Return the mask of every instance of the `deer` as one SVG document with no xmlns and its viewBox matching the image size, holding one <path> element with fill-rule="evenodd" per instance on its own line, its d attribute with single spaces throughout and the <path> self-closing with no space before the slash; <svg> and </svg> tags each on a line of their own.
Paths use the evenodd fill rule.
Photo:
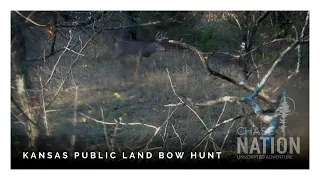
<svg viewBox="0 0 320 180">
<path fill-rule="evenodd" d="M 154 53 L 164 51 L 165 49 L 160 43 L 165 39 L 167 39 L 166 35 L 167 34 L 162 32 L 158 32 L 155 37 L 155 41 L 153 42 L 149 42 L 134 40 L 117 40 L 115 47 L 115 54 L 112 59 L 118 59 L 128 55 L 133 55 L 137 56 L 136 62 L 136 66 L 135 75 L 136 77 L 140 69 L 140 62 L 142 61 L 143 57 L 147 58 L 154 54 Z"/>
</svg>

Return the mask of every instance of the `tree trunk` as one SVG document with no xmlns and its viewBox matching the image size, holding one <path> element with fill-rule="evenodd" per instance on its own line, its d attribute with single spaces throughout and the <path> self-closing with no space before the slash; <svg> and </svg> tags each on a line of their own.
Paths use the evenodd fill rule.
<svg viewBox="0 0 320 180">
<path fill-rule="evenodd" d="M 24 40 L 18 28 L 12 28 L 11 45 L 11 54 L 12 86 L 17 89 L 13 92 L 13 90 L 11 94 L 11 98 L 15 103 L 15 104 L 19 110 L 23 113 L 28 123 L 27 134 L 29 138 L 29 148 L 32 150 L 37 150 L 39 133 L 37 126 L 36 119 L 36 115 L 35 110 L 30 108 L 28 98 L 26 91 L 27 87 L 31 87 L 27 83 L 29 77 L 25 67 L 24 67 L 23 63 L 26 57 L 25 51 Z"/>
</svg>

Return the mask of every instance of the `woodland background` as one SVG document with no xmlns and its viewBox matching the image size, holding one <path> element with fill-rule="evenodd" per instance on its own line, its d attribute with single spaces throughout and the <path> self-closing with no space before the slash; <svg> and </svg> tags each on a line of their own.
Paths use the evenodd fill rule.
<svg viewBox="0 0 320 180">
<path fill-rule="evenodd" d="M 179 12 L 153 11 L 89 12 L 62 11 L 48 12 L 33 11 L 27 12 L 11 11 L 11 143 L 12 157 L 20 156 L 22 151 L 136 151 L 221 151 L 225 154 L 234 155 L 236 150 L 237 127 L 268 126 L 253 107 L 239 98 L 249 96 L 256 89 L 255 101 L 261 105 L 263 114 L 275 115 L 282 87 L 287 89 L 287 95 L 295 101 L 295 112 L 288 116 L 286 136 L 301 136 L 301 158 L 308 158 L 309 152 L 309 13 L 297 11 L 275 12 L 247 11 Z M 132 40 L 145 41 L 154 41 L 156 32 L 166 32 L 166 40 L 160 43 L 165 47 L 165 51 L 153 53 L 150 57 L 142 59 L 140 72 L 134 77 L 135 55 L 129 55 L 119 60 L 112 59 L 117 38 L 124 32 L 130 32 Z"/>
</svg>

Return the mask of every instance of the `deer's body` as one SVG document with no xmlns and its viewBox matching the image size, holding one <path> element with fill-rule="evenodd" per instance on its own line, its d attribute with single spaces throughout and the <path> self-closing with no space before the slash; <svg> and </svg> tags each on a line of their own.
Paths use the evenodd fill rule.
<svg viewBox="0 0 320 180">
<path fill-rule="evenodd" d="M 152 42 L 134 41 L 120 41 L 116 43 L 115 56 L 116 59 L 129 54 L 134 55 L 139 55 L 144 57 L 148 57 L 152 54 L 159 51 L 164 51 L 165 49 L 160 43 L 156 42 Z"/>
<path fill-rule="evenodd" d="M 113 59 L 118 59 L 127 55 L 136 55 L 136 67 L 135 76 L 137 76 L 140 68 L 140 61 L 141 63 L 143 57 L 148 57 L 152 54 L 159 51 L 164 51 L 165 49 L 160 43 L 156 42 L 152 42 L 134 41 L 125 41 L 121 40 L 123 41 L 119 41 L 116 43 L 115 54 Z"/>
<path fill-rule="evenodd" d="M 115 45 L 115 53 L 113 57 L 113 59 L 118 59 L 127 55 L 135 55 L 137 56 L 136 67 L 136 76 L 140 67 L 140 61 L 141 61 L 143 57 L 148 57 L 154 53 L 161 51 L 164 51 L 165 49 L 160 43 L 165 37 L 166 39 L 165 34 L 158 32 L 156 36 L 156 41 L 154 42 L 148 42 L 133 40 L 122 40 L 118 40 Z"/>
</svg>

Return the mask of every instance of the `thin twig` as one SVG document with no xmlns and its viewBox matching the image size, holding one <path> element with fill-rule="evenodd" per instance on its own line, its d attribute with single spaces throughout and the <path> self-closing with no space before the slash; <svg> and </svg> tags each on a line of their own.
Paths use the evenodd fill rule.
<svg viewBox="0 0 320 180">
<path fill-rule="evenodd" d="M 194 144 L 197 144 L 191 148 L 190 151 L 191 152 L 199 146 L 200 146 L 205 139 L 212 133 L 214 129 L 220 126 L 236 120 L 240 119 L 244 117 L 244 115 L 239 115 L 239 116 L 225 120 L 221 123 L 216 125 L 211 129 L 201 138 L 199 139 L 201 140 L 196 141 L 198 142 Z M 251 114 L 249 115 L 256 115 L 253 113 Z"/>
<path fill-rule="evenodd" d="M 186 103 L 178 102 L 180 103 L 170 104 L 164 105 L 164 107 L 174 107 L 183 105 Z"/>
<path fill-rule="evenodd" d="M 195 111 L 196 110 L 194 110 L 188 105 L 186 105 L 197 117 L 204 126 L 206 129 L 206 130 L 210 130 L 208 128 L 202 119 Z"/>
<path fill-rule="evenodd" d="M 168 42 L 174 44 L 176 44 L 189 49 L 195 52 L 199 57 L 201 62 L 204 67 L 205 71 L 211 75 L 218 77 L 231 83 L 249 92 L 254 92 L 255 90 L 255 88 L 250 86 L 246 84 L 240 84 L 234 79 L 219 73 L 213 70 L 209 67 L 207 62 L 203 56 L 203 53 L 200 51 L 195 47 L 188 44 L 173 40 L 169 40 Z M 262 100 L 267 103 L 272 107 L 273 103 L 277 102 L 276 101 L 276 100 L 270 99 L 272 98 L 264 94 L 258 94 L 258 97 Z"/>
<path fill-rule="evenodd" d="M 298 74 L 300 70 L 301 58 L 301 45 L 299 45 L 301 44 L 297 45 L 296 50 L 297 48 L 297 65 L 295 71 L 292 72 L 279 86 L 272 91 L 273 93 L 277 92 L 280 88 L 281 87 L 293 77 L 297 75 Z"/>
<path fill-rule="evenodd" d="M 296 40 L 293 38 L 277 38 L 279 39 L 275 39 L 269 42 L 260 44 L 259 46 L 243 54 L 242 53 L 240 57 L 242 57 L 246 56 L 251 53 L 265 46 L 269 45 L 273 43 L 284 41 L 288 41 L 292 42 Z"/>
<path fill-rule="evenodd" d="M 63 111 L 72 109 L 74 108 L 67 108 L 65 109 L 58 109 L 46 110 L 46 113 L 55 112 L 59 111 Z"/>
<path fill-rule="evenodd" d="M 116 125 L 115 125 L 113 133 L 110 134 L 110 138 L 108 139 L 110 139 L 111 151 L 114 152 L 116 147 L 116 138 L 118 130 L 119 128 L 120 130 L 119 125 L 119 123 L 121 123 L 122 118 L 120 117 L 118 122 L 116 119 L 114 120 L 116 123 Z M 119 151 L 120 152 L 121 152 L 120 147 L 118 147 Z"/>
<path fill-rule="evenodd" d="M 81 53 L 76 52 L 73 50 L 67 47 L 64 47 L 65 49 L 74 53 L 80 56 L 86 56 L 83 54 L 79 54 Z"/>
<path fill-rule="evenodd" d="M 64 84 L 71 73 L 73 65 L 77 62 L 80 56 L 78 54 L 77 56 L 74 61 L 73 61 L 69 67 L 69 69 L 68 73 L 61 84 L 60 85 L 58 90 L 55 94 L 53 100 L 52 98 L 51 102 L 48 103 L 48 106 L 52 104 L 60 92 Z M 85 44 L 80 50 L 78 53 L 79 54 L 81 54 L 84 49 L 85 49 L 88 44 L 92 39 L 93 37 L 94 39 L 95 35 L 102 31 L 102 27 L 100 30 L 94 33 L 94 34 Z M 81 43 L 82 45 L 82 42 Z M 65 50 L 66 52 L 66 49 Z"/>
<path fill-rule="evenodd" d="M 27 123 L 23 122 L 13 111 L 10 112 L 14 115 L 12 116 L 16 116 L 14 117 L 16 118 L 20 121 L 17 123 L 21 123 L 23 126 L 26 133 L 28 128 L 27 127 Z"/>
<path fill-rule="evenodd" d="M 106 141 L 106 145 L 109 152 L 111 149 L 109 142 L 108 134 L 107 133 L 106 126 L 107 125 L 103 124 L 104 133 Z M 105 122 L 104 116 L 104 112 L 102 107 L 100 104 L 100 109 L 101 113 L 102 121 Z"/>
<path fill-rule="evenodd" d="M 222 150 L 227 138 L 229 134 L 231 129 L 233 126 L 235 122 L 234 120 L 233 122 L 229 128 L 223 142 L 220 148 L 220 150 Z"/>
<path fill-rule="evenodd" d="M 218 51 L 214 53 L 218 54 L 222 54 L 230 56 L 234 58 L 234 59 L 238 59 L 242 56 L 238 55 L 235 55 L 228 52 L 220 52 Z"/>
<path fill-rule="evenodd" d="M 185 104 L 183 100 L 179 97 L 175 91 L 175 88 L 173 86 L 169 71 L 168 72 L 168 68 L 166 68 L 166 69 L 170 83 L 170 84 L 172 88 L 173 92 L 178 99 L 179 99 L 181 104 Z M 197 113 L 188 105 L 186 105 L 197 117 L 200 121 L 205 127 L 208 131 L 208 129 L 206 125 Z M 171 106 L 173 105 L 169 105 L 169 108 Z M 168 105 L 166 105 L 167 106 L 168 108 Z"/>
<path fill-rule="evenodd" d="M 224 120 L 222 123 L 218 124 L 217 124 L 211 129 L 201 138 L 197 141 L 196 145 L 189 149 L 188 152 L 190 152 L 197 148 L 197 147 L 201 145 L 201 144 L 214 129 L 219 127 L 223 125 L 234 121 L 237 120 L 244 118 L 246 118 L 250 116 L 256 115 L 255 113 L 252 113 L 248 114 L 242 114 L 232 118 Z M 270 117 L 266 115 L 262 115 L 259 117 L 262 121 L 267 119 L 269 120 L 274 118 L 275 117 Z M 275 112 L 271 109 L 266 109 L 268 110 L 265 110 L 261 113 L 273 112 Z M 268 123 L 270 121 L 263 121 Z"/>
<path fill-rule="evenodd" d="M 161 126 L 157 127 L 154 133 L 154 134 L 150 139 L 144 148 L 143 151 L 146 151 L 147 150 L 149 145 L 153 140 L 156 135 L 157 135 L 160 130 L 169 120 L 174 113 L 178 108 L 179 107 L 176 107 L 167 118 Z"/>
<path fill-rule="evenodd" d="M 302 59 L 301 50 L 301 45 L 300 44 L 296 47 L 297 51 L 297 64 L 295 72 L 295 74 L 298 74 L 300 71 L 301 57 Z"/>
<path fill-rule="evenodd" d="M 44 91 L 42 82 L 42 78 L 39 76 L 40 83 L 41 89 L 42 104 L 43 112 L 43 120 L 45 129 L 45 133 L 48 137 L 49 135 L 48 123 L 47 119 L 46 110 L 44 96 Z"/>
<path fill-rule="evenodd" d="M 59 86 L 57 91 L 54 95 L 51 101 L 48 103 L 47 108 L 51 107 L 52 104 L 55 100 L 62 89 L 62 88 L 64 84 L 68 78 L 68 76 L 66 76 L 63 80 Z"/>
<path fill-rule="evenodd" d="M 44 85 L 45 87 L 51 79 L 56 68 L 62 56 L 67 50 L 65 47 L 65 49 L 60 55 L 58 58 L 58 59 L 54 66 L 50 76 L 49 78 Z M 68 42 L 66 47 L 69 47 L 71 41 L 73 37 L 72 32 L 73 31 L 69 30 L 69 34 L 71 36 L 69 36 L 70 38 Z"/>
<path fill-rule="evenodd" d="M 242 31 L 242 29 L 240 24 L 237 18 L 236 19 L 236 15 L 233 13 L 231 13 L 231 15 L 235 20 L 240 30 L 241 33 Z"/>
<path fill-rule="evenodd" d="M 299 40 L 299 36 L 298 31 L 295 25 L 296 24 L 292 24 L 292 28 L 294 29 L 296 35 L 296 39 L 294 40 L 298 41 Z"/>
<path fill-rule="evenodd" d="M 200 107 L 204 107 L 216 105 L 216 104 L 224 102 L 238 102 L 240 100 L 239 97 L 233 96 L 225 96 L 220 98 L 219 98 L 215 100 L 211 100 L 206 102 L 200 103 L 196 103 L 195 106 Z"/>
<path fill-rule="evenodd" d="M 180 142 L 180 149 L 181 153 L 183 148 L 181 147 L 183 146 L 182 141 L 179 135 L 176 131 L 173 125 L 174 124 L 171 124 L 172 128 L 173 128 L 174 132 L 178 138 Z"/>
<path fill-rule="evenodd" d="M 164 131 L 164 133 L 163 137 L 164 135 L 163 142 L 163 147 L 162 149 L 163 151 L 166 146 L 167 141 L 168 137 L 167 129 L 168 123 L 168 122 L 167 120 L 165 126 Z M 171 109 L 169 106 L 168 114 L 167 115 L 167 119 L 170 115 L 170 109 Z"/>
<path fill-rule="evenodd" d="M 45 25 L 39 24 L 35 22 L 28 17 L 24 16 L 24 15 L 17 11 L 15 11 L 15 12 L 24 18 L 28 21 L 29 21 L 33 24 L 37 26 L 43 27 L 47 26 Z"/>
<path fill-rule="evenodd" d="M 74 150 L 76 139 L 76 134 L 77 118 L 77 112 L 78 96 L 78 86 L 74 84 L 75 86 L 75 91 L 74 106 L 74 116 L 72 122 L 73 133 L 72 133 L 70 141 L 71 149 L 70 147 L 70 152 L 72 155 Z"/>
<path fill-rule="evenodd" d="M 57 50 L 52 53 L 51 52 L 45 55 L 44 55 L 37 57 L 29 57 L 25 60 L 28 62 L 38 61 L 42 59 L 43 57 L 48 58 L 56 54 L 57 53 L 61 52 L 62 51 L 66 49 L 64 48 L 60 48 L 62 49 Z M 78 44 L 78 42 L 76 43 L 72 46 L 69 48 L 71 49 L 77 46 Z"/>
<path fill-rule="evenodd" d="M 224 113 L 226 106 L 227 102 L 225 102 L 222 110 L 220 114 L 218 119 L 214 125 L 214 122 L 211 129 L 213 129 L 219 122 Z M 207 140 L 205 148 L 206 149 L 208 142 L 209 139 L 212 135 L 213 130 L 209 135 L 207 139 Z"/>
<path fill-rule="evenodd" d="M 155 129 L 157 129 L 157 127 L 152 125 L 141 123 L 122 123 L 124 122 L 114 123 L 106 122 L 99 120 L 95 119 L 84 114 L 79 112 L 79 114 L 98 123 L 108 125 L 110 125 L 114 126 L 118 124 L 123 125 L 129 125 L 131 126 L 140 125 Z"/>
<path fill-rule="evenodd" d="M 179 99 L 181 103 L 184 103 L 182 99 L 176 94 L 174 86 L 173 86 L 171 78 L 167 67 L 166 69 L 170 83 L 170 84 L 172 88 L 173 92 L 178 99 Z"/>
<path fill-rule="evenodd" d="M 226 103 L 225 101 L 224 106 L 220 115 L 219 116 L 219 117 L 215 125 L 216 126 L 219 122 L 224 113 L 226 107 L 227 101 Z M 212 129 L 214 127 L 213 125 Z"/>
<path fill-rule="evenodd" d="M 254 60 L 253 55 L 251 52 L 251 59 L 257 72 L 257 78 L 259 79 L 260 78 L 260 74 L 257 66 Z"/>
<path fill-rule="evenodd" d="M 126 29 L 134 27 L 141 27 L 145 26 L 156 25 L 162 23 L 162 21 L 156 21 L 154 22 L 149 22 L 140 24 L 127 26 L 111 27 L 106 28 L 103 30 L 115 30 Z"/>
<path fill-rule="evenodd" d="M 299 41 L 296 41 L 292 44 L 282 52 L 281 53 L 280 55 L 273 64 L 272 66 L 267 73 L 260 82 L 257 88 L 254 93 L 257 94 L 261 91 L 268 80 L 272 74 L 279 62 L 281 62 L 284 56 L 285 55 L 292 49 L 296 47 L 299 43 Z"/>
<path fill-rule="evenodd" d="M 301 32 L 300 40 L 301 39 L 305 38 L 304 37 L 307 26 L 309 23 L 309 10 L 308 13 L 307 12 L 305 23 Z"/>
</svg>

